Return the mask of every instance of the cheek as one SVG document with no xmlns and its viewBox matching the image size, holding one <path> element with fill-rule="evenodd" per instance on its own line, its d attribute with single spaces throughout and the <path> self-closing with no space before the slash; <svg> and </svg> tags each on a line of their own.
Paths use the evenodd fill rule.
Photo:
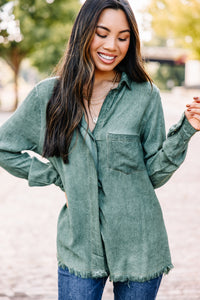
<svg viewBox="0 0 200 300">
<path fill-rule="evenodd" d="M 91 43 L 90 48 L 91 53 L 96 50 L 97 50 L 97 49 L 99 46 L 99 42 L 97 37 L 94 37 Z"/>
<path fill-rule="evenodd" d="M 94 43 L 94 39 L 91 43 L 90 48 L 90 54 L 93 55 Z"/>
<path fill-rule="evenodd" d="M 123 47 L 121 47 L 121 52 L 124 57 L 125 57 L 128 51 L 130 43 L 125 44 L 127 45 L 123 45 Z"/>
</svg>

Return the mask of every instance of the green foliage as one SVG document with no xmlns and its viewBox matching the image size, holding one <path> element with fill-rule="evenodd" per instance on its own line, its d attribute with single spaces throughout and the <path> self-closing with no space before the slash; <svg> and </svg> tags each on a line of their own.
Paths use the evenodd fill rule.
<svg viewBox="0 0 200 300">
<path fill-rule="evenodd" d="M 10 65 L 13 65 L 13 53 L 18 56 L 18 61 L 21 61 L 25 57 L 29 57 L 35 66 L 39 68 L 40 71 L 48 73 L 59 60 L 62 55 L 71 30 L 72 25 L 80 6 L 79 1 L 69 0 L 17 0 L 13 1 L 4 1 L 0 8 L 0 12 L 9 5 L 14 8 L 9 11 L 10 19 L 14 18 L 16 22 L 16 29 L 18 26 L 18 34 L 13 38 L 6 29 L 0 31 L 0 41 L 2 41 L 1 35 L 4 37 L 4 42 L 0 44 L 0 56 L 4 58 Z M 0 27 L 2 21 L 3 21 L 0 14 Z"/>
<path fill-rule="evenodd" d="M 62 56 L 76 15 L 80 7 L 80 3 L 79 0 L 5 0 L 1 0 L 0 7 L 0 56 L 10 65 L 14 72 L 15 94 L 15 99 L 14 110 L 17 106 L 18 102 L 18 77 L 21 63 L 24 58 L 29 58 L 34 66 L 38 68 L 40 72 L 49 75 Z"/>
<path fill-rule="evenodd" d="M 199 41 L 200 23 L 200 0 L 151 0 L 148 7 L 148 11 L 152 16 L 152 27 L 154 31 L 158 37 L 167 39 L 171 38 L 175 39 L 177 45 L 182 46 L 186 48 L 191 49 L 193 54 L 193 58 L 200 59 L 200 45 Z"/>
<path fill-rule="evenodd" d="M 163 64 L 152 62 L 148 63 L 147 64 L 147 69 L 156 85 L 162 90 L 170 90 L 175 86 L 182 86 L 184 82 L 185 76 L 185 70 L 183 65 L 170 65 L 166 63 Z"/>
</svg>

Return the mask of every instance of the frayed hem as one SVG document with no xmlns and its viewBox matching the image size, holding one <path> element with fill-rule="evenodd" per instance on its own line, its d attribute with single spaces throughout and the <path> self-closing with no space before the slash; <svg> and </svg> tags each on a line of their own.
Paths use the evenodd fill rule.
<svg viewBox="0 0 200 300">
<path fill-rule="evenodd" d="M 171 263 L 169 266 L 163 268 L 159 271 L 151 275 L 145 276 L 140 277 L 132 275 L 123 275 L 125 276 L 119 275 L 110 275 L 109 277 L 109 281 L 116 282 L 124 282 L 128 281 L 141 282 L 145 282 L 156 278 L 164 274 L 167 275 L 171 269 L 175 268 L 174 267 Z"/>
<path fill-rule="evenodd" d="M 69 272 L 71 274 L 81 278 L 99 278 L 108 277 L 108 273 L 105 271 L 97 271 L 93 272 L 79 271 L 75 270 L 72 268 L 61 263 L 58 263 L 58 266 L 64 270 L 66 270 L 66 268 Z"/>
<path fill-rule="evenodd" d="M 156 278 L 162 275 L 167 275 L 170 271 L 170 270 L 174 268 L 175 267 L 171 264 L 166 267 L 163 268 L 159 271 L 147 276 L 142 276 L 140 277 L 132 275 L 112 275 L 107 272 L 102 270 L 93 272 L 81 271 L 74 270 L 74 268 L 69 267 L 62 263 L 58 263 L 58 266 L 62 268 L 63 270 L 67 269 L 69 272 L 71 274 L 81 278 L 98 278 L 109 277 L 109 281 L 116 282 L 125 282 L 129 281 L 140 282 L 145 282 Z"/>
</svg>

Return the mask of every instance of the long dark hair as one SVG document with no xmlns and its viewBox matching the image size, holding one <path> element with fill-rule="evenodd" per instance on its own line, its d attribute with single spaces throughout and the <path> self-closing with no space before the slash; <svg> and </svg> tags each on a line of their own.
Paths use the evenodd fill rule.
<svg viewBox="0 0 200 300">
<path fill-rule="evenodd" d="M 46 131 L 43 152 L 43 157 L 49 157 L 53 156 L 62 157 L 64 163 L 69 163 L 69 149 L 74 131 L 76 130 L 81 120 L 85 108 L 83 98 L 83 89 L 87 91 L 87 99 L 90 100 L 92 93 L 94 81 L 94 75 L 95 67 L 90 52 L 90 46 L 95 33 L 98 20 L 103 10 L 108 8 L 115 9 L 122 9 L 126 15 L 131 31 L 130 45 L 126 56 L 120 64 L 116 67 L 116 71 L 121 72 L 126 72 L 133 81 L 140 82 L 152 81 L 144 69 L 140 48 L 140 41 L 138 29 L 135 17 L 127 0 L 86 0 L 77 17 L 74 24 L 66 51 L 57 69 L 58 80 L 52 94 L 47 106 L 46 117 Z"/>
</svg>

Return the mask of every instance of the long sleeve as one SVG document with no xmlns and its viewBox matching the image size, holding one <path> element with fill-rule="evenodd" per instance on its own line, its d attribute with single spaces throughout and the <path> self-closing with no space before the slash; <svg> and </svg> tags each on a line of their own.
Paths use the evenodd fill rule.
<svg viewBox="0 0 200 300">
<path fill-rule="evenodd" d="M 40 100 L 38 96 L 37 85 L 30 93 L 13 115 L 0 127 L 0 166 L 13 175 L 22 178 L 27 179 L 30 186 L 42 186 L 49 185 L 53 183 L 61 187 L 62 188 L 61 178 L 51 163 L 45 163 L 35 157 L 32 157 L 25 151 L 30 150 L 40 154 L 41 148 L 40 150 L 41 126 L 41 115 Z"/>
<path fill-rule="evenodd" d="M 168 181 L 171 176 L 178 168 L 184 160 L 187 152 L 188 143 L 191 137 L 196 131 L 190 124 L 187 120 L 184 114 L 178 123 L 170 128 L 169 132 L 166 139 L 164 118 L 160 96 L 158 91 L 156 91 L 156 96 L 154 91 L 152 95 L 149 107 L 148 107 L 145 115 L 144 122 L 142 137 L 142 143 L 144 151 L 144 157 L 146 164 L 147 171 L 154 188 L 158 188 Z"/>
</svg>

